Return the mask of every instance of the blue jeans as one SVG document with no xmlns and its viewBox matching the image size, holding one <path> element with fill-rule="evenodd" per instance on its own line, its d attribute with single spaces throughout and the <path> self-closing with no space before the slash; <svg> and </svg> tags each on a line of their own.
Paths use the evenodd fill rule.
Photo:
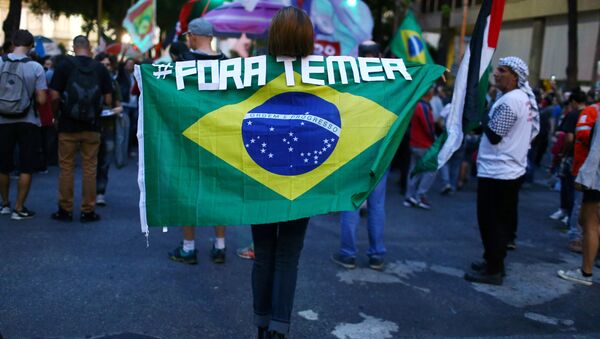
<svg viewBox="0 0 600 339">
<path fill-rule="evenodd" d="M 582 233 L 582 229 L 579 223 L 579 216 L 582 202 L 583 192 L 575 190 L 574 193 L 574 202 L 572 212 L 569 218 L 568 223 L 569 229 L 567 233 L 568 237 L 570 241 L 581 240 L 583 239 Z"/>
<path fill-rule="evenodd" d="M 105 194 L 108 181 L 108 175 L 110 164 L 113 162 L 115 154 L 115 128 L 103 127 L 101 133 L 101 142 L 98 155 L 96 186 L 97 194 Z"/>
<path fill-rule="evenodd" d="M 389 171 L 385 173 L 380 182 L 367 198 L 369 246 L 367 253 L 369 257 L 373 256 L 384 257 L 386 250 L 383 240 L 383 235 L 385 219 L 385 207 L 386 185 Z M 347 211 L 341 213 L 341 244 L 339 253 L 343 256 L 348 257 L 356 257 L 357 253 L 356 244 L 356 231 L 357 227 L 360 222 L 360 217 L 358 209 L 357 211 Z"/>
<path fill-rule="evenodd" d="M 457 183 L 460 170 L 460 166 L 463 159 L 462 152 L 461 153 L 462 147 L 454 153 L 448 160 L 446 164 L 440 169 L 440 173 L 442 180 L 444 186 L 450 186 L 453 192 L 456 190 Z"/>
<path fill-rule="evenodd" d="M 415 175 L 410 178 L 408 184 L 408 188 L 406 194 L 406 198 L 414 198 L 418 200 L 426 196 L 435 179 L 437 171 L 435 172 L 426 172 Z M 410 172 L 412 173 L 413 169 L 425 154 L 427 150 L 426 148 L 411 148 L 411 168 Z"/>
<path fill-rule="evenodd" d="M 297 279 L 298 264 L 304 241 L 305 234 L 309 219 L 305 218 L 297 220 L 270 224 L 252 225 L 252 234 L 254 245 L 255 256 L 252 273 L 252 281 L 254 320 L 255 325 L 259 327 L 268 327 L 270 331 L 286 334 L 289 332 L 290 321 L 294 298 Z"/>
</svg>

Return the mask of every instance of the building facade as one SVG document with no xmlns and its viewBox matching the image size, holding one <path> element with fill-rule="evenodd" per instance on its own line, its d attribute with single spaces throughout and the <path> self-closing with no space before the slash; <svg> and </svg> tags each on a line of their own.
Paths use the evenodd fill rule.
<svg viewBox="0 0 600 339">
<path fill-rule="evenodd" d="M 502 28 L 499 40 L 499 44 L 494 57 L 494 63 L 500 57 L 511 55 L 519 56 L 530 65 L 532 83 L 536 84 L 541 79 L 549 79 L 553 76 L 560 81 L 566 80 L 567 55 L 568 49 L 567 24 L 567 0 L 506 0 Z M 597 81 L 597 65 L 600 60 L 600 0 L 578 0 L 577 4 L 578 14 L 578 80 L 587 84 Z M 451 0 L 450 26 L 457 42 L 458 41 L 463 17 L 463 3 L 467 3 L 467 35 L 472 31 L 482 0 Z M 442 0 L 417 0 L 413 7 L 425 32 L 439 32 L 441 25 L 441 10 Z"/>
<path fill-rule="evenodd" d="M 65 46 L 67 50 L 71 50 L 71 44 L 74 37 L 85 33 L 82 29 L 84 22 L 83 16 L 77 15 L 70 16 L 60 15 L 57 19 L 46 13 L 41 15 L 35 14 L 31 11 L 27 2 L 23 0 L 21 15 L 20 28 L 29 30 L 35 36 L 41 35 L 53 40 L 57 43 L 61 43 Z M 3 23 L 8 14 L 9 6 L 9 0 L 0 0 L 0 23 Z M 95 45 L 97 34 L 90 34 L 91 43 Z M 4 32 L 0 29 L 0 43 L 5 41 Z"/>
</svg>

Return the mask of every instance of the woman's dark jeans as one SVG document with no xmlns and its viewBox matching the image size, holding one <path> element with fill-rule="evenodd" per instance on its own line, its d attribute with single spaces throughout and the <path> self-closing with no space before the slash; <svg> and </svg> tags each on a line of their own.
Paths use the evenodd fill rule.
<svg viewBox="0 0 600 339">
<path fill-rule="evenodd" d="M 289 327 L 295 292 L 299 259 L 303 246 L 305 234 L 309 219 L 304 218 L 298 220 L 268 224 L 252 225 L 252 233 L 254 244 L 255 257 L 252 273 L 253 307 L 255 315 L 254 324 L 259 327 L 268 327 L 270 331 L 274 331 L 285 334 L 289 332 Z"/>
</svg>

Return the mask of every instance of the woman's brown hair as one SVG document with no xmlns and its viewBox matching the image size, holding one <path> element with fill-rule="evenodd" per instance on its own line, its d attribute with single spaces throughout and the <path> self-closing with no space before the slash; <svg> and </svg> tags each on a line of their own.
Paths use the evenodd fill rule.
<svg viewBox="0 0 600 339">
<path fill-rule="evenodd" d="M 269 32 L 268 43 L 268 51 L 271 56 L 281 56 L 304 57 L 312 54 L 314 46 L 314 35 L 312 22 L 305 12 L 295 7 L 285 7 L 278 11 L 272 19 Z"/>
</svg>

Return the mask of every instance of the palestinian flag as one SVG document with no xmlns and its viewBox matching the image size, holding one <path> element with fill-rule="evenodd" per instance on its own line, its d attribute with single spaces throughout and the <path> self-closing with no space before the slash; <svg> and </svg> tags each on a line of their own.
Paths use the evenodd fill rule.
<svg viewBox="0 0 600 339">
<path fill-rule="evenodd" d="M 442 167 L 460 146 L 463 139 L 463 132 L 468 132 L 480 126 L 484 112 L 485 96 L 487 91 L 489 79 L 489 67 L 498 42 L 502 21 L 505 0 L 484 0 L 481 7 L 471 38 L 469 47 L 465 52 L 456 77 L 450 112 L 446 120 L 446 131 L 433 145 L 424 156 L 421 163 L 413 170 L 413 174 L 428 171 L 434 171 Z"/>
<path fill-rule="evenodd" d="M 214 60 L 184 61 L 173 64 L 145 64 L 136 68 L 136 77 L 141 89 L 138 131 L 140 152 L 139 173 L 142 230 L 147 231 L 149 227 L 195 225 L 199 226 L 257 224 L 291 220 L 330 212 L 355 209 L 367 198 L 386 171 L 409 123 L 415 105 L 419 99 L 444 72 L 444 67 L 437 65 L 404 65 L 402 59 L 372 59 L 344 56 L 327 58 L 312 56 L 285 64 L 265 55 L 249 58 L 238 58 L 221 61 Z"/>
<path fill-rule="evenodd" d="M 189 21 L 202 16 L 211 10 L 223 4 L 223 0 L 188 0 L 182 7 L 180 11 L 179 18 L 176 27 L 176 35 L 179 36 L 186 32 L 187 32 L 188 26 Z"/>
</svg>

